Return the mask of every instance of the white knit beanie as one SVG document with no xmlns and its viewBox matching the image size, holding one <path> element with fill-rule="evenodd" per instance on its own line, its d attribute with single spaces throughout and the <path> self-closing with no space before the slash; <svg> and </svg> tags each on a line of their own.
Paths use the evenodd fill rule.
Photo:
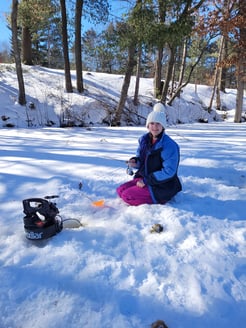
<svg viewBox="0 0 246 328">
<path fill-rule="evenodd" d="M 154 105 L 153 110 L 148 116 L 146 122 L 146 126 L 148 129 L 148 124 L 151 123 L 155 122 L 156 123 L 160 123 L 163 127 L 165 129 L 167 125 L 166 118 L 165 108 L 163 104 L 162 103 L 158 103 Z"/>
</svg>

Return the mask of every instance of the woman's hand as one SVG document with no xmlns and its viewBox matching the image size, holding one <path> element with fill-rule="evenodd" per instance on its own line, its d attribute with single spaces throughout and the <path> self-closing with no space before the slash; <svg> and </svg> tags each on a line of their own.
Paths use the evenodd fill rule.
<svg viewBox="0 0 246 328">
<path fill-rule="evenodd" d="M 136 186 L 140 188 L 144 188 L 145 186 L 145 182 L 144 184 L 143 180 L 138 180 L 136 184 Z"/>
<path fill-rule="evenodd" d="M 135 159 L 133 157 L 132 159 L 128 159 L 130 160 L 126 163 L 130 166 L 128 167 L 133 167 L 133 168 L 137 167 L 137 164 Z"/>
</svg>

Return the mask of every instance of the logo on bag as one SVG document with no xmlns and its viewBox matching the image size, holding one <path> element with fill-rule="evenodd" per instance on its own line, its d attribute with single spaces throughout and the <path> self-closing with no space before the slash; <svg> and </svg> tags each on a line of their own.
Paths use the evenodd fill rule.
<svg viewBox="0 0 246 328">
<path fill-rule="evenodd" d="M 40 232 L 40 233 L 29 231 L 31 232 L 27 232 L 26 235 L 26 237 L 29 239 L 33 239 L 37 240 L 38 239 L 42 239 L 43 232 Z"/>
</svg>

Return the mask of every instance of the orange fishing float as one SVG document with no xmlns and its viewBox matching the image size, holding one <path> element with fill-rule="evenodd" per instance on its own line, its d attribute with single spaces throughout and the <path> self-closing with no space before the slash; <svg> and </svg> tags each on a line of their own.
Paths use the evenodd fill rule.
<svg viewBox="0 0 246 328">
<path fill-rule="evenodd" d="M 105 202 L 102 198 L 101 200 L 93 201 L 92 204 L 93 205 L 97 207 L 103 207 L 105 203 Z"/>
</svg>

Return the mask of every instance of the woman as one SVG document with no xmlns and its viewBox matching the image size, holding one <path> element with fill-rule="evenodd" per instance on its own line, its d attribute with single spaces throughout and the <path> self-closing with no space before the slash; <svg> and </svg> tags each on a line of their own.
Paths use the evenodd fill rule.
<svg viewBox="0 0 246 328">
<path fill-rule="evenodd" d="M 129 167 L 138 169 L 132 180 L 123 184 L 117 188 L 117 193 L 127 204 L 135 206 L 143 204 L 164 204 L 180 191 L 183 189 L 177 174 L 180 156 L 179 147 L 175 141 L 165 134 L 166 122 L 165 108 L 161 103 L 157 103 L 154 107 L 152 112 L 147 116 L 146 126 L 149 132 L 140 137 L 136 156 L 131 158 L 128 162 Z"/>
</svg>

